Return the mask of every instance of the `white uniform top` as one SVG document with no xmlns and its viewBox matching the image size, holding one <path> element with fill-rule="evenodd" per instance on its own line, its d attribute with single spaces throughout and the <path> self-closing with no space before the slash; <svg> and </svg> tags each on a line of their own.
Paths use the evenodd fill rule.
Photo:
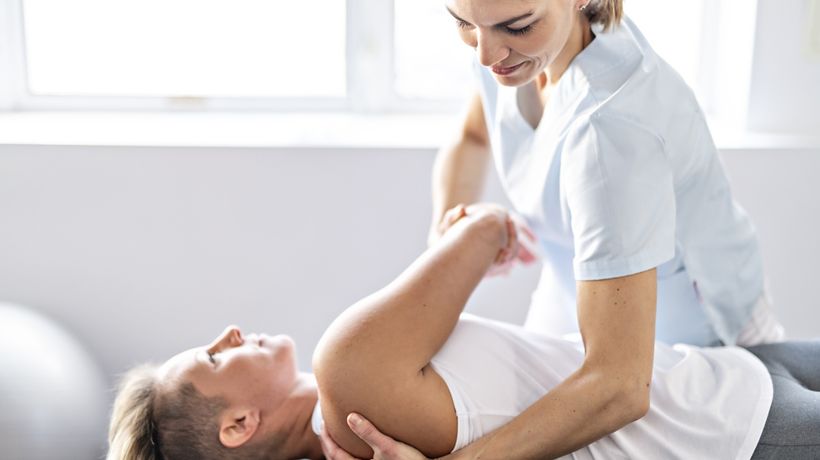
<svg viewBox="0 0 820 460">
<path fill-rule="evenodd" d="M 669 65 L 657 56 L 629 18 L 607 33 L 594 26 L 595 38 L 572 62 L 551 93 L 537 129 L 533 129 L 518 110 L 518 89 L 499 85 L 486 68 L 477 66 L 481 93 L 497 171 L 510 201 L 534 229 L 544 253 L 544 271 L 527 320 L 527 327 L 554 335 L 578 331 L 575 307 L 575 280 L 595 280 L 623 276 L 658 267 L 658 339 L 669 343 L 684 342 L 703 346 L 720 340 L 732 345 L 763 291 L 763 271 L 755 231 L 745 212 L 732 200 L 729 185 L 703 115 L 690 89 Z"/>
<path fill-rule="evenodd" d="M 658 343 L 656 347 L 649 411 L 645 417 L 565 457 L 575 459 L 749 459 L 761 435 L 772 399 L 772 383 L 765 366 L 749 352 L 741 348 L 697 348 L 679 345 L 672 347 Z M 455 449 L 459 449 L 508 422 L 579 368 L 584 358 L 583 344 L 529 331 L 521 327 L 463 314 L 452 335 L 431 362 L 450 390 L 458 420 L 458 433 Z"/>
<path fill-rule="evenodd" d="M 680 345 L 672 347 L 658 343 L 655 350 L 649 413 L 641 419 L 565 457 L 573 459 L 749 459 L 761 435 L 772 400 L 772 382 L 764 365 L 748 351 L 737 347 L 699 348 Z M 449 388 L 457 418 L 457 439 L 453 450 L 457 450 L 510 421 L 579 368 L 585 356 L 582 343 L 536 333 L 514 325 L 463 314 L 449 339 L 430 362 Z M 318 403 L 312 419 L 314 431 L 320 434 L 322 418 Z"/>
</svg>

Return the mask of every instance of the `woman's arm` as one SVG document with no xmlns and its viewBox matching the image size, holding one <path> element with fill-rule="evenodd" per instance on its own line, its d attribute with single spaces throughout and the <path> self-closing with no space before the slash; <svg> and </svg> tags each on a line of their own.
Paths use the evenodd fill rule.
<svg viewBox="0 0 820 460">
<path fill-rule="evenodd" d="M 417 446 L 428 452 L 447 453 L 452 446 L 443 442 L 444 438 L 432 428 L 443 426 L 452 407 L 444 382 L 428 368 L 430 360 L 450 335 L 467 300 L 490 266 L 514 238 L 515 231 L 506 212 L 500 208 L 467 207 L 467 217 L 457 221 L 438 243 L 423 254 L 392 283 L 346 310 L 326 331 L 315 351 L 313 364 L 328 429 L 338 443 L 363 455 L 367 447 L 346 428 L 345 417 L 349 411 L 356 410 L 371 418 L 389 433 L 413 433 L 412 437 L 402 436 L 406 441 L 426 444 Z"/>
<path fill-rule="evenodd" d="M 502 458 L 513 459 L 552 458 L 567 454 L 617 430 L 645 415 L 649 407 L 649 393 L 653 366 L 656 289 L 656 273 L 654 269 L 637 274 L 603 281 L 583 281 L 578 283 L 578 306 L 579 322 L 587 354 L 582 367 L 544 397 L 508 424 L 457 453 L 454 458 Z"/>
<path fill-rule="evenodd" d="M 445 212 L 460 203 L 475 203 L 480 199 L 489 161 L 490 144 L 480 95 L 475 94 L 470 102 L 462 124 L 462 127 L 453 143 L 442 148 L 437 155 L 433 170 L 432 181 L 433 214 L 429 242 L 433 244 L 444 232 L 445 228 L 440 225 Z"/>
<path fill-rule="evenodd" d="M 574 451 L 642 417 L 648 411 L 653 359 L 656 291 L 656 273 L 653 269 L 637 274 L 603 281 L 583 281 L 578 283 L 579 322 L 586 350 L 585 360 L 581 368 L 508 424 L 446 458 L 529 459 L 554 458 Z M 351 427 L 375 449 L 377 459 L 419 459 L 422 455 L 401 444 L 384 437 L 368 420 Z M 332 445 L 331 440 L 324 438 L 330 460 L 348 460 L 352 458 Z"/>
</svg>

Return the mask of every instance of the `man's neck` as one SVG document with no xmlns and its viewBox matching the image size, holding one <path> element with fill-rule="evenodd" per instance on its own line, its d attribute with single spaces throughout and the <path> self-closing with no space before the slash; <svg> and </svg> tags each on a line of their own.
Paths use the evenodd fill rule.
<svg viewBox="0 0 820 460">
<path fill-rule="evenodd" d="M 318 391 L 314 375 L 306 373 L 300 373 L 293 391 L 285 403 L 287 408 L 284 412 L 291 415 L 284 421 L 277 431 L 289 434 L 282 449 L 283 458 L 295 458 L 322 459 L 323 455 L 319 438 L 313 431 L 311 423 L 313 412 L 318 400 Z"/>
</svg>

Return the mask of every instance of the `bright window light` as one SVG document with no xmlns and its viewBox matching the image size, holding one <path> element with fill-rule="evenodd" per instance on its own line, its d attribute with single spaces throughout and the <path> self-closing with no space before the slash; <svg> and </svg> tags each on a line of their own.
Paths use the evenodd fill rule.
<svg viewBox="0 0 820 460">
<path fill-rule="evenodd" d="M 396 74 L 395 87 L 399 96 L 406 98 L 441 99 L 447 100 L 464 99 L 474 87 L 472 80 L 472 68 L 473 50 L 463 43 L 458 35 L 454 19 L 447 13 L 442 0 L 395 0 L 395 68 Z"/>
<path fill-rule="evenodd" d="M 702 42 L 703 34 L 704 0 L 687 0 L 683 2 L 676 0 L 625 0 L 625 12 L 641 31 L 657 54 L 674 68 L 693 89 L 700 99 L 706 89 L 701 76 L 703 52 L 705 48 Z"/>
<path fill-rule="evenodd" d="M 346 90 L 345 1 L 339 0 L 287 1 L 253 0 L 23 0 L 28 86 L 33 95 L 242 97 L 345 97 Z"/>
</svg>

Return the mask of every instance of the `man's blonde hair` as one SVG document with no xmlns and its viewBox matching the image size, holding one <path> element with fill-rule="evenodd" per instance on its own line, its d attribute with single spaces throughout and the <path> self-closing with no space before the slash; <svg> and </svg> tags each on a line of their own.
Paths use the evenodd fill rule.
<svg viewBox="0 0 820 460">
<path fill-rule="evenodd" d="M 142 365 L 131 370 L 122 379 L 113 408 L 109 430 L 109 448 L 107 460 L 157 460 L 161 458 L 155 444 L 153 418 L 153 407 L 155 396 L 156 366 L 150 365 Z"/>
<path fill-rule="evenodd" d="M 171 386 L 160 386 L 157 377 L 157 366 L 148 364 L 136 367 L 123 375 L 113 407 L 109 431 L 109 448 L 107 460 L 167 460 L 194 459 L 198 460 L 215 459 L 238 460 L 281 458 L 281 450 L 285 435 L 270 436 L 266 439 L 248 443 L 236 448 L 226 448 L 219 440 L 219 415 L 228 405 L 222 398 L 209 398 L 203 395 L 189 382 L 178 382 Z"/>
<path fill-rule="evenodd" d="M 583 11 L 591 23 L 595 23 L 602 24 L 605 31 L 619 24 L 623 16 L 623 0 L 590 0 L 587 7 Z"/>
</svg>

